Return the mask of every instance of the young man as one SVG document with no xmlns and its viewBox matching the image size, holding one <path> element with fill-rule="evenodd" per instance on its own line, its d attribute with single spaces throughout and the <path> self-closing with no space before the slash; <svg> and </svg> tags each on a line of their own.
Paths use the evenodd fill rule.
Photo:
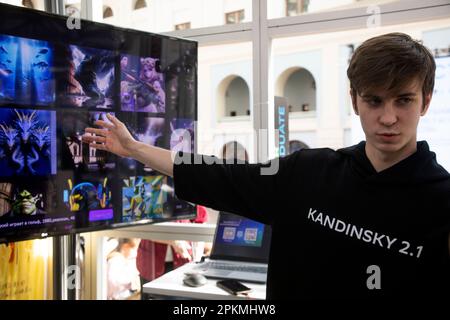
<svg viewBox="0 0 450 320">
<path fill-rule="evenodd" d="M 202 164 L 174 164 L 170 152 L 136 142 L 118 119 L 110 117 L 113 124 L 98 121 L 102 129 L 87 128 L 86 132 L 97 134 L 85 138 L 94 147 L 136 159 L 174 178 L 177 195 L 182 199 L 220 210 L 236 213 L 271 225 L 273 232 L 266 296 L 270 299 L 288 299 L 318 297 L 389 297 L 449 295 L 450 259 L 449 254 L 450 206 L 450 174 L 437 163 L 435 154 L 429 151 L 427 142 L 416 142 L 417 127 L 420 117 L 425 115 L 430 103 L 434 85 L 435 64 L 432 56 L 426 48 L 405 34 L 393 33 L 369 39 L 355 51 L 348 69 L 354 111 L 360 118 L 367 140 L 353 146 L 335 151 L 325 148 L 299 151 L 279 160 L 279 171 L 273 175 L 261 175 L 262 164 L 212 164 L 211 158 Z M 290 253 L 286 252 L 286 246 L 292 246 Z M 179 152 L 178 157 L 187 156 Z"/>
</svg>

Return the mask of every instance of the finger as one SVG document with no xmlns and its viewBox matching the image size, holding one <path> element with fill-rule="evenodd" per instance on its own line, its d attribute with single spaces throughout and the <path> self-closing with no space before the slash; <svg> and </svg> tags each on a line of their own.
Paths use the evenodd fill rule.
<svg viewBox="0 0 450 320">
<path fill-rule="evenodd" d="M 85 143 L 89 143 L 93 140 L 91 138 L 93 137 L 89 135 L 83 135 L 81 138 L 82 142 Z"/>
<path fill-rule="evenodd" d="M 121 123 L 120 122 L 116 117 L 109 113 L 106 114 L 106 115 L 109 120 L 115 125 L 117 126 Z"/>
<path fill-rule="evenodd" d="M 83 136 L 83 140 L 84 139 L 91 142 L 105 143 L 106 142 L 106 138 L 105 137 L 97 136 Z"/>
<path fill-rule="evenodd" d="M 82 136 L 82 142 L 85 143 L 89 143 L 93 142 L 93 137 L 91 136 Z"/>
<path fill-rule="evenodd" d="M 98 120 L 94 122 L 95 125 L 100 126 L 107 129 L 113 129 L 114 127 L 114 125 L 105 121 L 101 120 Z"/>
<path fill-rule="evenodd" d="M 105 145 L 103 144 L 94 143 L 90 143 L 89 146 L 94 148 L 96 149 L 103 150 L 107 150 Z"/>
<path fill-rule="evenodd" d="M 89 128 L 87 128 L 86 127 L 85 132 L 89 133 L 93 133 L 97 135 L 106 136 L 109 131 L 106 129 Z"/>
</svg>

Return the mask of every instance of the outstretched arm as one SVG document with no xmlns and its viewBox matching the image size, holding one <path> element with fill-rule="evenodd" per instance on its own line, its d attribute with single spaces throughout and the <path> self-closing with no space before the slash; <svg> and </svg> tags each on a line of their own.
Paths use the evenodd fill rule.
<svg viewBox="0 0 450 320">
<path fill-rule="evenodd" d="M 87 143 L 94 148 L 111 152 L 122 157 L 129 157 L 141 162 L 155 170 L 172 177 L 173 175 L 173 160 L 171 151 L 145 144 L 134 139 L 123 122 L 108 113 L 107 116 L 111 123 L 99 120 L 94 123 L 101 128 L 85 128 L 86 133 L 83 137 L 83 141 Z"/>
<path fill-rule="evenodd" d="M 183 200 L 202 205 L 218 210 L 231 212 L 268 223 L 272 222 L 279 212 L 285 212 L 284 204 L 288 198 L 292 198 L 290 185 L 294 184 L 293 180 L 301 179 L 302 174 L 293 172 L 288 168 L 303 167 L 296 163 L 301 160 L 299 156 L 291 156 L 281 159 L 278 169 L 278 158 L 270 162 L 270 168 L 276 168 L 277 170 L 270 174 L 265 173 L 265 165 L 259 164 L 225 164 L 216 157 L 196 155 L 189 153 L 179 153 L 176 158 L 171 156 L 173 152 L 142 143 L 134 139 L 124 124 L 112 115 L 107 115 L 111 123 L 99 120 L 94 123 L 102 129 L 87 128 L 83 140 L 95 148 L 108 151 L 123 157 L 131 157 L 164 174 L 174 177 L 175 189 L 177 197 Z"/>
</svg>

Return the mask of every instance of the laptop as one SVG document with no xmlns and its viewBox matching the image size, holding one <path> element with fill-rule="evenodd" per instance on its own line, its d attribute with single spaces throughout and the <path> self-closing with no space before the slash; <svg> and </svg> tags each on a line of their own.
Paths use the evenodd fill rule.
<svg viewBox="0 0 450 320">
<path fill-rule="evenodd" d="M 224 212 L 220 212 L 213 242 L 210 258 L 203 263 L 194 267 L 194 270 L 201 271 L 203 275 L 210 278 L 225 279 L 233 279 L 243 281 L 261 283 L 265 283 L 267 278 L 267 271 L 270 248 L 271 234 L 271 230 L 270 226 L 233 214 Z"/>
</svg>

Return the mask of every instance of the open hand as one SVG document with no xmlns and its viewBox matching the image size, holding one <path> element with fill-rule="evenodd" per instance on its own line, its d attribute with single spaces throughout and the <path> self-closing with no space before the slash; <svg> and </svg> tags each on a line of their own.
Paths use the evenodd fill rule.
<svg viewBox="0 0 450 320">
<path fill-rule="evenodd" d="M 108 112 L 107 117 L 112 123 L 100 120 L 94 122 L 95 125 L 101 127 L 100 129 L 96 128 L 91 128 L 89 127 L 85 129 L 85 134 L 82 138 L 82 142 L 88 143 L 91 147 L 102 150 L 105 150 L 123 157 L 130 157 L 133 145 L 137 142 L 130 133 L 124 124 Z"/>
</svg>

